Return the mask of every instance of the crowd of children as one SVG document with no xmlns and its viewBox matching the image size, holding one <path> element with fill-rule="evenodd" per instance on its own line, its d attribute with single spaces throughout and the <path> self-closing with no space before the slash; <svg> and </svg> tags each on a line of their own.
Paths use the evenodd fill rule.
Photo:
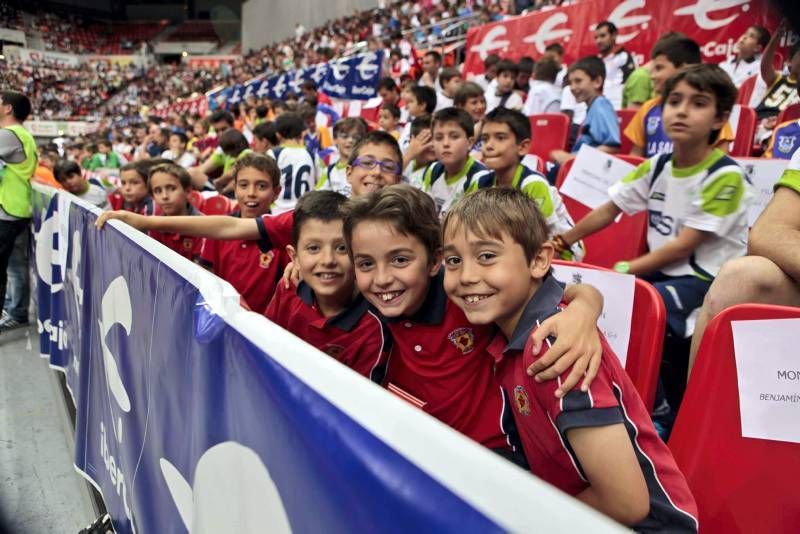
<svg viewBox="0 0 800 534">
<path fill-rule="evenodd" d="M 166 130 L 154 121 L 131 162 L 121 161 L 110 141 L 76 147 L 73 159 L 56 163 L 52 173 L 66 190 L 106 210 L 97 225 L 119 218 L 230 282 L 240 293 L 244 304 L 438 419 L 622 523 L 642 530 L 697 531 L 697 510 L 686 483 L 665 445 L 686 384 L 690 340 L 699 308 L 723 264 L 747 254 L 749 181 L 741 167 L 726 152 L 734 138 L 730 119 L 739 86 L 758 66 L 766 89 L 755 108 L 771 137 L 764 156 L 790 158 L 800 143 L 800 121 L 774 125 L 774 117 L 797 99 L 800 45 L 792 46 L 786 75 L 772 67 L 772 55 L 783 26 L 771 37 L 766 28 L 750 27 L 737 44 L 737 56 L 721 66 L 702 64 L 699 44 L 676 32 L 663 35 L 642 67 L 616 41 L 617 27 L 605 20 L 594 30 L 599 53 L 563 66 L 561 45 L 550 45 L 543 59 L 515 62 L 488 55 L 485 74 L 467 82 L 434 51 L 425 55 L 420 83 L 383 78 L 377 86 L 381 102 L 374 124 L 361 118 L 339 118 L 328 129 L 319 118 L 325 97 L 313 83 L 304 85 L 305 104 L 291 110 L 278 103 L 261 103 L 252 129 L 242 128 L 230 112 L 219 111 L 195 123 L 191 131 Z M 656 409 L 650 413 L 595 325 L 602 307 L 595 290 L 581 285 L 564 287 L 552 277 L 551 259 L 582 260 L 585 250 L 583 239 L 614 223 L 619 215 L 648 211 L 647 254 L 618 260 L 613 270 L 642 277 L 656 287 L 668 312 L 662 371 Z M 585 145 L 612 154 L 619 153 L 624 135 L 632 144 L 631 154 L 648 158 L 608 190 L 609 200 L 574 222 L 554 184 L 557 172 Z M 538 140 L 532 136 L 529 115 L 566 111 L 577 126 L 569 150 L 553 150 L 544 168 L 526 158 Z M 228 215 L 203 215 L 193 199 L 226 194 L 238 208 Z M 616 111 L 624 104 L 637 112 L 621 133 Z M 596 350 L 578 354 L 563 349 L 586 339 Z M 549 353 L 557 361 L 545 374 L 539 374 Z M 115 170 L 119 180 L 111 197 L 107 180 Z M 553 331 L 559 334 L 552 348 L 544 338 Z"/>
</svg>

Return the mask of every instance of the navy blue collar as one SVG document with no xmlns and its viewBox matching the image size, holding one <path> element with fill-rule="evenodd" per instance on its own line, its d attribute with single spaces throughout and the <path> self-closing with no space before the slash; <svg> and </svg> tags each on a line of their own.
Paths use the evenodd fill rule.
<svg viewBox="0 0 800 534">
<path fill-rule="evenodd" d="M 542 285 L 528 302 L 508 343 L 503 352 L 511 350 L 523 350 L 526 344 L 531 332 L 538 323 L 558 312 L 558 306 L 564 295 L 564 285 L 555 279 L 551 274 L 543 280 Z"/>
<path fill-rule="evenodd" d="M 326 320 L 326 324 L 333 326 L 341 330 L 349 332 L 357 325 L 363 315 L 367 312 L 369 305 L 362 295 L 358 294 L 348 307 L 335 316 Z M 299 298 L 307 305 L 311 307 L 315 306 L 316 300 L 313 290 L 306 282 L 302 281 L 298 285 L 296 291 Z"/>
<path fill-rule="evenodd" d="M 430 325 L 437 325 L 442 323 L 446 310 L 448 299 L 443 287 L 443 280 L 444 274 L 442 268 L 435 276 L 431 277 L 427 294 L 422 305 L 414 315 L 409 317 L 405 316 L 390 318 L 380 315 L 383 321 L 389 323 L 404 321 L 410 321 L 416 323 Z M 376 307 L 370 306 L 376 313 L 380 314 Z"/>
</svg>

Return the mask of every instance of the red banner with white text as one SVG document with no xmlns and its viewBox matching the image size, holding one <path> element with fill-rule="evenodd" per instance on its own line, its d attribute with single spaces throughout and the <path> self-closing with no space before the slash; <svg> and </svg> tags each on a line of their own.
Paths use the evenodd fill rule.
<svg viewBox="0 0 800 534">
<path fill-rule="evenodd" d="M 617 43 L 635 55 L 639 64 L 648 59 L 651 49 L 660 35 L 669 31 L 680 31 L 700 44 L 705 62 L 723 62 L 733 51 L 733 47 L 738 38 L 750 25 L 761 25 L 774 32 L 781 17 L 763 0 L 600 0 L 587 0 L 575 4 L 516 17 L 470 29 L 468 33 L 464 74 L 478 74 L 483 72 L 483 60 L 491 53 L 516 61 L 523 56 L 541 57 L 547 45 L 560 42 L 565 48 L 564 62 L 569 63 L 583 56 L 598 53 L 594 43 L 594 27 L 600 21 L 609 20 L 619 28 Z M 781 42 L 781 50 L 788 46 L 791 42 Z"/>
</svg>

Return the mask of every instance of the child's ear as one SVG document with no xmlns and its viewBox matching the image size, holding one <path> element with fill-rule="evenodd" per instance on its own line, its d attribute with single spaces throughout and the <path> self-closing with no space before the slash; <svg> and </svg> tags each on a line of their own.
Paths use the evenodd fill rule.
<svg viewBox="0 0 800 534">
<path fill-rule="evenodd" d="M 273 189 L 274 193 L 274 197 L 275 199 L 279 198 L 282 190 L 282 186 L 278 183 L 274 185 Z"/>
<path fill-rule="evenodd" d="M 550 270 L 555 251 L 553 246 L 549 241 L 542 244 L 539 250 L 529 264 L 530 272 L 532 278 L 541 279 L 545 277 Z"/>
<path fill-rule="evenodd" d="M 286 251 L 290 258 L 292 262 L 296 262 L 296 249 L 291 245 L 286 245 Z"/>
<path fill-rule="evenodd" d="M 715 116 L 714 122 L 712 125 L 712 130 L 721 130 L 728 121 L 731 112 L 724 112 Z"/>
<path fill-rule="evenodd" d="M 440 247 L 434 254 L 431 261 L 429 272 L 430 277 L 436 276 L 441 268 L 443 260 L 443 252 Z"/>
<path fill-rule="evenodd" d="M 528 154 L 531 142 L 531 139 L 523 139 L 517 146 L 518 157 L 523 157 Z"/>
</svg>

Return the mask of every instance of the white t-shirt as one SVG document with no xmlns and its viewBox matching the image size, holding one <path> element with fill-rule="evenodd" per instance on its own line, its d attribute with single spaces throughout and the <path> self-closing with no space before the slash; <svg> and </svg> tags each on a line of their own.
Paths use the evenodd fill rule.
<svg viewBox="0 0 800 534">
<path fill-rule="evenodd" d="M 161 157 L 167 159 L 174 161 L 178 165 L 184 168 L 189 168 L 195 166 L 197 161 L 195 156 L 188 152 L 184 152 L 176 161 L 175 159 L 171 151 L 172 150 L 167 150 L 162 153 Z"/>
<path fill-rule="evenodd" d="M 352 194 L 351 184 L 347 180 L 346 170 L 347 164 L 345 161 L 339 161 L 328 166 L 320 176 L 319 181 L 316 186 L 317 190 L 328 190 L 338 192 L 348 197 Z"/>
<path fill-rule="evenodd" d="M 622 101 L 622 94 L 624 86 L 624 67 L 632 58 L 627 51 L 621 50 L 602 58 L 605 64 L 606 74 L 604 85 L 604 96 L 610 100 L 616 110 L 621 109 Z"/>
<path fill-rule="evenodd" d="M 722 265 L 728 260 L 745 255 L 748 235 L 747 206 L 750 196 L 750 187 L 743 170 L 735 161 L 716 148 L 703 162 L 687 169 L 673 169 L 671 154 L 659 154 L 647 160 L 619 182 L 609 188 L 609 195 L 613 203 L 628 215 L 647 210 L 649 214 L 647 239 L 649 250 L 654 251 L 675 238 L 684 226 L 711 233 L 694 251 L 690 257 L 662 268 L 661 272 L 669 276 L 693 275 L 705 279 L 711 279 L 717 275 Z"/>
<path fill-rule="evenodd" d="M 751 62 L 743 61 L 736 61 L 736 58 L 732 56 L 727 60 L 719 64 L 720 68 L 726 72 L 737 87 L 740 87 L 745 80 L 754 75 L 760 75 L 760 70 L 761 56 L 757 54 Z"/>
<path fill-rule="evenodd" d="M 434 200 L 440 217 L 444 217 L 450 206 L 464 195 L 468 183 L 473 180 L 478 181 L 481 176 L 492 173 L 483 164 L 469 157 L 462 170 L 453 177 L 446 177 L 446 171 L 442 162 L 436 161 L 427 166 L 424 172 L 422 189 Z"/>
<path fill-rule="evenodd" d="M 267 154 L 277 160 L 281 173 L 281 192 L 280 197 L 276 199 L 272 213 L 277 214 L 293 209 L 298 199 L 307 192 L 316 189 L 316 167 L 311 155 L 304 145 L 283 145 L 269 150 Z"/>
<path fill-rule="evenodd" d="M 89 186 L 86 192 L 82 194 L 76 195 L 83 200 L 102 209 L 106 209 L 109 207 L 108 198 L 108 192 L 99 180 L 91 177 L 88 181 Z"/>
<path fill-rule="evenodd" d="M 437 92 L 437 101 L 435 111 L 438 111 L 445 108 L 452 107 L 454 102 L 452 98 L 448 97 L 442 92 Z"/>
<path fill-rule="evenodd" d="M 501 105 L 503 98 L 502 96 L 498 96 L 494 90 L 487 90 L 484 95 L 486 102 L 486 112 L 489 112 Z M 524 104 L 521 97 L 516 91 L 512 91 L 503 104 L 505 108 L 521 111 Z"/>
<path fill-rule="evenodd" d="M 529 92 L 523 108 L 523 113 L 528 116 L 541 113 L 558 113 L 561 108 L 562 89 L 558 86 L 552 83 L 538 80 L 532 80 Z"/>
</svg>

